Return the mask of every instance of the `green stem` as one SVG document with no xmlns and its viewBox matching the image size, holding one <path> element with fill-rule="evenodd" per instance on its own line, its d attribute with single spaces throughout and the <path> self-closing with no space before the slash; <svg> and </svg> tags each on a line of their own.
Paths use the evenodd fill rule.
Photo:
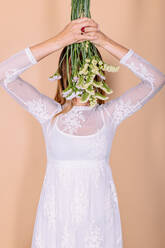
<svg viewBox="0 0 165 248">
<path fill-rule="evenodd" d="M 75 63 L 74 68 L 75 72 L 76 72 L 78 68 L 77 67 L 78 62 L 77 57 L 77 45 L 76 43 L 74 47 L 75 55 Z"/>
<path fill-rule="evenodd" d="M 59 68 L 60 67 L 67 53 L 65 51 L 65 53 L 62 59 L 59 64 Z"/>
<path fill-rule="evenodd" d="M 73 45 L 71 43 L 71 63 L 72 69 L 74 64 L 73 51 Z"/>
<path fill-rule="evenodd" d="M 69 68 L 69 50 L 70 46 L 68 46 L 67 49 L 67 56 L 66 60 L 67 64 L 67 76 L 69 84 L 70 87 L 70 81 Z"/>
</svg>

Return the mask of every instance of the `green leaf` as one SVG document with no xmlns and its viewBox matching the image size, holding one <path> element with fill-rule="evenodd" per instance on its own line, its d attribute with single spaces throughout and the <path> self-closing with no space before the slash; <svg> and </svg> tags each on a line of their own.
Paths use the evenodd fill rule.
<svg viewBox="0 0 165 248">
<path fill-rule="evenodd" d="M 90 96 L 91 95 L 87 92 L 85 90 L 81 97 L 81 102 L 84 103 L 88 101 Z"/>
</svg>

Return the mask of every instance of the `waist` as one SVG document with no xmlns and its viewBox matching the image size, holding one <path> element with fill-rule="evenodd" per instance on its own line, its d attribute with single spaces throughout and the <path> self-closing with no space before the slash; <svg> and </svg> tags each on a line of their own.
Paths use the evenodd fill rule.
<svg viewBox="0 0 165 248">
<path fill-rule="evenodd" d="M 48 159 L 47 162 L 47 166 L 48 166 L 52 165 L 50 166 L 64 167 L 62 166 L 75 168 L 88 167 L 92 167 L 105 166 L 109 165 L 109 163 L 107 159 L 95 160 L 84 160 L 86 159 L 80 160 L 62 160 L 52 159 Z"/>
</svg>

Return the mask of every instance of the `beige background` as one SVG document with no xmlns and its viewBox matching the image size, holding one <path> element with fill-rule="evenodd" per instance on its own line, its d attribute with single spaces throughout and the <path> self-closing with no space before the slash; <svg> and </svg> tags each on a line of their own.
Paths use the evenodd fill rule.
<svg viewBox="0 0 165 248">
<path fill-rule="evenodd" d="M 164 151 L 165 143 L 165 113 L 164 109 L 165 103 L 165 90 L 164 88 L 139 111 L 127 119 L 119 126 L 113 143 L 110 161 L 118 193 L 119 202 L 123 232 L 124 248 L 160 248 L 165 247 L 165 179 L 165 155 Z M 0 176 L 0 246 L 6 248 L 30 248 L 36 211 L 45 170 L 46 160 L 46 154 L 44 141 L 41 128 L 38 122 L 9 96 L 4 90 L 0 88 L 0 110 L 1 114 L 0 131 L 0 149 L 1 153 L 0 160 L 1 171 Z M 101 28 L 110 38 L 135 51 L 165 73 L 165 36 L 164 29 L 165 17 L 164 13 L 165 5 L 165 0 L 135 0 L 115 1 L 105 0 L 99 1 L 91 0 L 92 17 L 99 23 Z M 0 57 L 1 61 L 20 50 L 56 35 L 70 20 L 70 0 L 47 0 L 25 1 L 19 0 L 11 1 L 1 1 L 0 20 Z M 43 93 L 53 98 L 55 93 L 56 85 L 48 80 L 48 76 L 56 70 L 60 51 L 47 57 L 21 75 Z M 129 88 L 139 83 L 139 79 L 128 69 L 121 65 L 120 73 L 108 75 L 111 85 L 114 90 L 113 98 L 120 95 Z M 101 48 L 104 60 L 113 64 L 118 64 L 118 61 Z"/>
</svg>

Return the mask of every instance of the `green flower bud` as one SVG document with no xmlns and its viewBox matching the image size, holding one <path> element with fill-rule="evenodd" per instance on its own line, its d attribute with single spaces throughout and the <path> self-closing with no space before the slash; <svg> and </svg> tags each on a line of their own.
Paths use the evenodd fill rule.
<svg viewBox="0 0 165 248">
<path fill-rule="evenodd" d="M 86 63 L 89 63 L 90 61 L 91 60 L 87 58 L 85 59 Z"/>
<path fill-rule="evenodd" d="M 109 97 L 105 96 L 98 92 L 95 93 L 96 98 L 103 100 L 107 100 L 108 98 Z"/>
<path fill-rule="evenodd" d="M 94 81 L 93 80 L 93 85 L 97 88 L 98 87 L 99 89 L 102 84 L 101 80 L 100 82 Z"/>
<path fill-rule="evenodd" d="M 81 97 L 80 102 L 84 103 L 88 101 L 90 96 L 91 95 L 87 92 L 85 90 Z"/>
<path fill-rule="evenodd" d="M 91 84 L 86 90 L 89 94 L 94 95 L 95 93 L 94 89 L 93 88 Z"/>
<path fill-rule="evenodd" d="M 103 65 L 103 61 L 100 60 L 99 63 L 99 65 Z"/>
<path fill-rule="evenodd" d="M 110 72 L 117 72 L 119 70 L 120 66 L 117 66 L 109 65 L 105 63 L 104 62 L 103 70 Z"/>
<path fill-rule="evenodd" d="M 109 88 L 109 86 L 104 82 L 103 81 L 100 87 L 102 90 L 108 94 L 114 93 L 113 92 L 113 90 Z"/>
</svg>

